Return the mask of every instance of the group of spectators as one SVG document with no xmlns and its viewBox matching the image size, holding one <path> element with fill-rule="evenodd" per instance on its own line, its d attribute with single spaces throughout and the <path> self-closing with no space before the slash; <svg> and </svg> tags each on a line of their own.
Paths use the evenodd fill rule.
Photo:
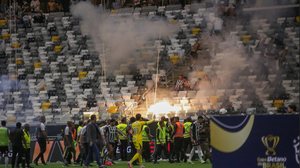
<svg viewBox="0 0 300 168">
<path fill-rule="evenodd" d="M 2 0 L 0 3 L 1 8 L 0 9 L 1 13 L 8 13 L 10 8 L 14 8 L 15 6 L 15 10 L 19 12 L 22 11 L 22 13 L 37 13 L 41 12 L 45 13 L 50 12 L 68 12 L 71 4 L 71 0 L 16 0 L 14 1 Z"/>
</svg>

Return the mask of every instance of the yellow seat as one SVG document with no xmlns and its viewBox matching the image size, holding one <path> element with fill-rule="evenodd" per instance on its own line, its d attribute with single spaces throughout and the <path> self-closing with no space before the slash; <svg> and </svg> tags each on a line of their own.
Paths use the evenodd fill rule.
<svg viewBox="0 0 300 168">
<path fill-rule="evenodd" d="M 117 10 L 116 9 L 112 9 L 111 12 L 112 14 L 116 14 L 117 12 Z"/>
<path fill-rule="evenodd" d="M 80 80 L 81 79 L 82 79 L 86 77 L 87 76 L 87 72 L 85 71 L 80 71 L 78 76 Z"/>
<path fill-rule="evenodd" d="M 42 110 L 45 111 L 43 110 L 48 110 L 50 108 L 51 104 L 50 102 L 43 102 L 41 106 Z"/>
<path fill-rule="evenodd" d="M 60 37 L 58 36 L 52 36 L 51 39 L 52 42 L 56 42 L 59 41 Z"/>
<path fill-rule="evenodd" d="M 7 20 L 5 19 L 1 19 L 0 21 L 0 25 L 1 27 L 7 25 Z"/>
<path fill-rule="evenodd" d="M 296 22 L 299 23 L 300 23 L 300 16 L 296 16 Z"/>
<path fill-rule="evenodd" d="M 283 107 L 284 105 L 284 100 L 281 100 L 277 99 L 279 100 L 274 100 L 273 102 L 273 106 L 277 108 L 277 109 Z"/>
<path fill-rule="evenodd" d="M 180 57 L 177 55 L 175 54 L 170 56 L 170 60 L 173 64 L 177 64 L 180 60 Z"/>
<path fill-rule="evenodd" d="M 251 35 L 243 35 L 241 38 L 241 39 L 244 44 L 248 44 L 249 43 L 251 39 Z"/>
<path fill-rule="evenodd" d="M 23 61 L 22 58 L 17 58 L 16 61 L 16 65 L 21 65 L 25 63 Z"/>
<path fill-rule="evenodd" d="M 58 54 L 59 53 L 62 51 L 62 46 L 60 45 L 58 45 L 54 47 L 54 52 Z"/>
<path fill-rule="evenodd" d="M 118 111 L 118 107 L 116 106 L 111 106 L 106 110 L 110 113 L 116 113 Z"/>
<path fill-rule="evenodd" d="M 13 48 L 20 48 L 21 46 L 22 45 L 18 42 L 13 42 L 11 46 Z"/>
<path fill-rule="evenodd" d="M 35 62 L 34 65 L 35 70 L 36 69 L 41 68 L 42 65 L 41 62 Z"/>
<path fill-rule="evenodd" d="M 172 24 L 176 24 L 178 22 L 174 19 L 171 19 L 169 22 Z"/>
<path fill-rule="evenodd" d="M 201 29 L 199 28 L 192 28 L 192 35 L 198 35 L 201 31 Z"/>
<path fill-rule="evenodd" d="M 11 34 L 7 33 L 3 33 L 5 34 L 2 34 L 2 39 L 4 40 L 8 40 L 10 38 Z"/>
</svg>

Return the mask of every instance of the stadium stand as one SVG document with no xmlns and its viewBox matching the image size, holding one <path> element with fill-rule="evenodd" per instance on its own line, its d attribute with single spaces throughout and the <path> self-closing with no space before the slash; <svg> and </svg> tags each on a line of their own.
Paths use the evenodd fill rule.
<svg viewBox="0 0 300 168">
<path fill-rule="evenodd" d="M 222 37 L 218 33 L 223 28 L 217 29 L 220 23 L 212 7 L 206 6 L 198 7 L 187 5 L 182 9 L 181 5 L 172 5 L 156 7 L 124 8 L 112 11 L 111 15 L 125 16 L 132 15 L 146 16 L 153 19 L 163 16 L 169 23 L 179 25 L 181 30 L 176 34 L 168 39 L 156 39 L 142 51 L 149 50 L 153 53 L 160 49 L 159 71 L 156 75 L 156 63 L 152 61 L 147 61 L 147 56 L 139 58 L 145 60 L 145 64 L 139 66 L 136 74 L 130 73 L 128 67 L 133 64 L 135 60 L 130 60 L 126 63 L 122 64 L 113 76 L 104 76 L 99 55 L 96 51 L 90 37 L 82 35 L 80 29 L 80 20 L 66 13 L 56 13 L 25 15 L 17 20 L 16 27 L 18 31 L 11 30 L 12 21 L 5 17 L 0 18 L 1 41 L 0 64 L 0 107 L 1 119 L 7 119 L 9 123 L 19 121 L 29 123 L 37 121 L 37 116 L 45 115 L 48 121 L 56 123 L 63 123 L 87 111 L 95 111 L 103 114 L 108 111 L 112 113 L 146 110 L 146 104 L 141 102 L 146 89 L 146 83 L 153 80 L 158 75 L 162 86 L 173 86 L 166 89 L 161 89 L 157 99 L 164 99 L 188 113 L 194 113 L 200 110 L 217 111 L 222 108 L 231 107 L 233 113 L 246 112 L 248 108 L 256 108 L 257 113 L 276 112 L 292 103 L 299 105 L 299 17 L 280 17 L 272 19 L 252 19 L 250 23 L 236 25 L 229 33 L 236 46 L 245 52 L 244 61 L 259 60 L 263 71 L 259 71 L 248 65 L 239 70 L 243 74 L 232 77 L 228 86 L 214 85 L 213 82 L 225 75 L 218 60 L 225 56 L 220 52 L 227 42 L 222 40 L 213 53 L 209 53 L 209 57 L 199 64 L 194 65 L 190 55 L 194 52 L 202 54 L 206 49 L 200 45 L 206 40 L 201 35 L 208 32 L 214 37 Z M 188 81 L 192 87 L 201 79 L 200 89 L 194 88 L 179 90 L 172 90 L 176 77 L 180 74 L 174 73 L 175 69 L 185 70 L 184 75 L 188 76 Z M 152 96 L 147 96 L 148 102 L 153 102 Z M 191 66 L 190 70 L 182 69 Z M 197 44 L 201 46 L 198 50 Z"/>
</svg>

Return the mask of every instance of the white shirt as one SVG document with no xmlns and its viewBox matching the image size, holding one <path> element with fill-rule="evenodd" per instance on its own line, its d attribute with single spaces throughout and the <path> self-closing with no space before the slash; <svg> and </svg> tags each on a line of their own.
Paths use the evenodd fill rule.
<svg viewBox="0 0 300 168">
<path fill-rule="evenodd" d="M 87 126 L 85 126 L 79 131 L 78 135 L 84 135 L 86 131 Z"/>
<path fill-rule="evenodd" d="M 70 131 L 68 126 L 67 126 L 64 131 L 64 135 L 68 136 Z"/>
<path fill-rule="evenodd" d="M 40 126 L 41 131 L 45 131 L 45 124 L 43 123 L 41 123 Z"/>
</svg>

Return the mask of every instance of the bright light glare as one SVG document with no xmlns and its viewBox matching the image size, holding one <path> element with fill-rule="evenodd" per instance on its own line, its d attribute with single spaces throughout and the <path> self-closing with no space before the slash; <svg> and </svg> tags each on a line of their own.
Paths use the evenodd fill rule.
<svg viewBox="0 0 300 168">
<path fill-rule="evenodd" d="M 154 114 L 155 115 L 166 114 L 172 112 L 176 112 L 176 113 L 180 111 L 181 109 L 180 107 L 176 106 L 174 106 L 170 105 L 170 103 L 166 101 L 163 101 L 159 102 L 150 106 L 148 110 L 148 112 L 150 112 Z"/>
</svg>

